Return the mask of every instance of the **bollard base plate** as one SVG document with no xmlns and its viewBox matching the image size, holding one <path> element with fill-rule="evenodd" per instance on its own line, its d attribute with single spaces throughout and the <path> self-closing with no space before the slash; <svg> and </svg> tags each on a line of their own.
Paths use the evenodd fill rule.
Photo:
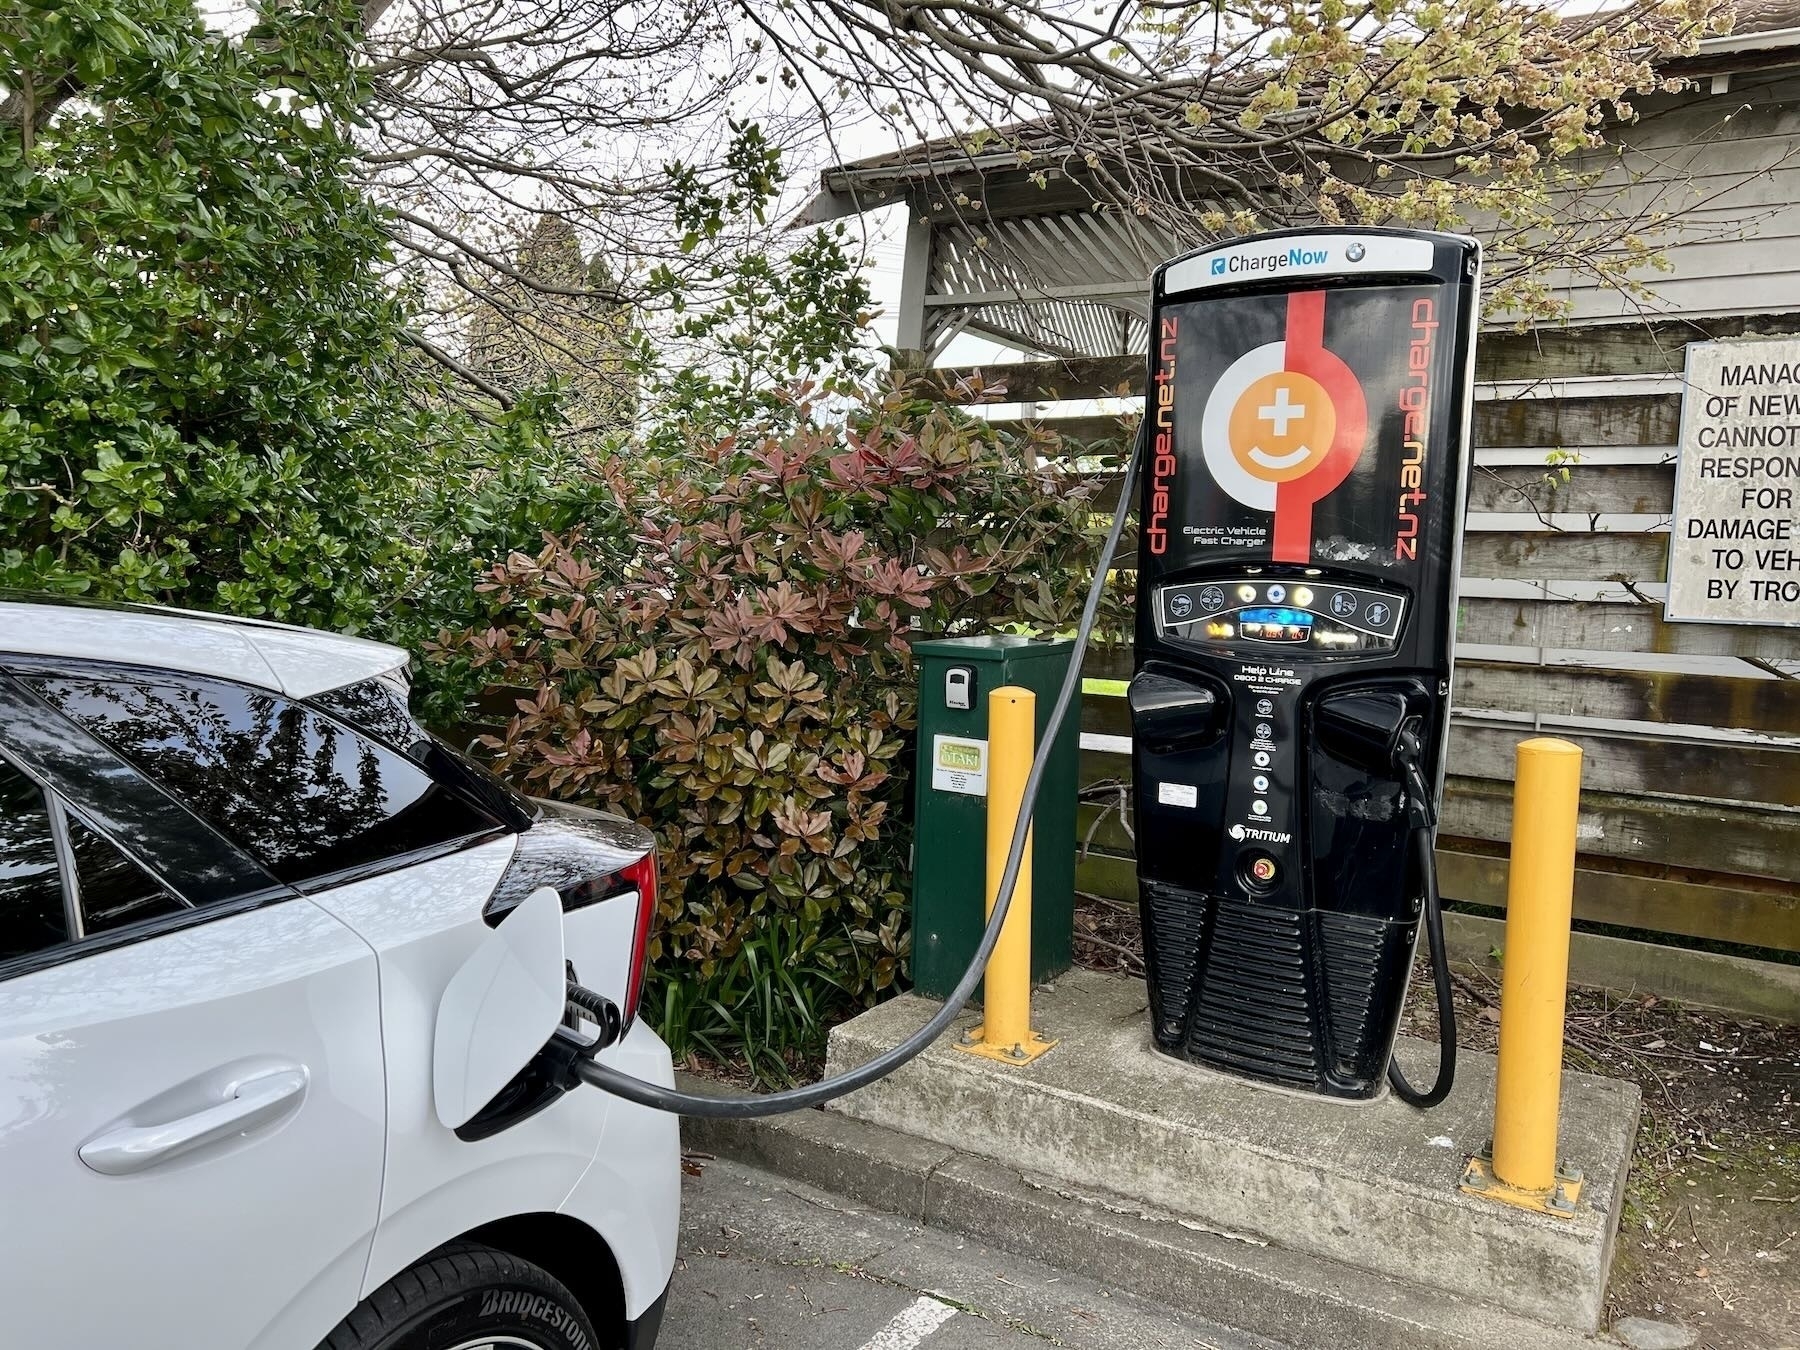
<svg viewBox="0 0 1800 1350">
<path fill-rule="evenodd" d="M 1469 1159 L 1459 1183 L 1459 1191 L 1553 1217 L 1572 1218 L 1576 1214 L 1583 1183 L 1582 1174 L 1577 1170 L 1558 1171 L 1553 1186 L 1543 1191 L 1521 1189 L 1501 1181 L 1494 1173 L 1491 1154 L 1479 1154 Z"/>
<path fill-rule="evenodd" d="M 1035 1030 L 1031 1031 L 1027 1041 L 1009 1046 L 988 1043 L 984 1038 L 984 1026 L 977 1025 L 955 1043 L 955 1049 L 989 1059 L 999 1063 L 1018 1066 L 1031 1063 L 1057 1045 L 1059 1040 L 1046 1038 Z"/>
</svg>

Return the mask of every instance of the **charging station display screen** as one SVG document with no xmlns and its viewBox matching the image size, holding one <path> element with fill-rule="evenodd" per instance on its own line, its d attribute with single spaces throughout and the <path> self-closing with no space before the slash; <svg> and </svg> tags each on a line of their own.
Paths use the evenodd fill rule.
<svg viewBox="0 0 1800 1350">
<path fill-rule="evenodd" d="M 1450 550 L 1453 513 L 1439 497 L 1459 490 L 1453 472 L 1458 361 L 1450 288 L 1429 284 L 1357 286 L 1207 297 L 1168 303 L 1159 312 L 1151 355 L 1153 439 L 1145 517 L 1145 546 L 1165 576 L 1198 565 L 1255 562 L 1354 566 L 1408 583 L 1434 550 Z"/>
</svg>

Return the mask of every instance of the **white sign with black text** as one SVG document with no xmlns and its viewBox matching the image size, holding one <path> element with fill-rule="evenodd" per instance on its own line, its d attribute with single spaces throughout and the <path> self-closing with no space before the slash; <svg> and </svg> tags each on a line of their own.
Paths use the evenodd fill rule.
<svg viewBox="0 0 1800 1350">
<path fill-rule="evenodd" d="M 1666 618 L 1671 620 L 1800 625 L 1800 339 L 1745 339 L 1688 345 L 1677 477 L 1671 533 Z"/>
<path fill-rule="evenodd" d="M 982 797 L 987 796 L 987 740 L 938 734 L 934 738 L 932 766 L 932 785 L 935 790 Z"/>
</svg>

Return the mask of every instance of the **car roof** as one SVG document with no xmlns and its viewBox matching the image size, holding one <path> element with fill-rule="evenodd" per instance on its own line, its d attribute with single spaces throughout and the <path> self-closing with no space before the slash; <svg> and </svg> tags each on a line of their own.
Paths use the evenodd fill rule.
<svg viewBox="0 0 1800 1350">
<path fill-rule="evenodd" d="M 168 669 L 225 678 L 300 698 L 405 670 L 410 659 L 405 649 L 361 638 L 269 622 L 151 606 L 107 605 L 14 595 L 0 596 L 0 654 L 79 658 Z"/>
</svg>

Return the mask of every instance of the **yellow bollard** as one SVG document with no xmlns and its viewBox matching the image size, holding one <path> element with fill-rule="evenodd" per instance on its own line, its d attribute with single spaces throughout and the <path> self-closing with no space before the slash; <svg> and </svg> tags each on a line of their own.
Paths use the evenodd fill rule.
<svg viewBox="0 0 1800 1350">
<path fill-rule="evenodd" d="M 1582 755 L 1580 747 L 1556 738 L 1533 738 L 1517 746 L 1494 1129 L 1490 1155 L 1471 1158 L 1461 1186 L 1465 1190 L 1543 1213 L 1566 1217 L 1574 1213 L 1581 1186 L 1580 1173 L 1557 1167 L 1557 1148 L 1569 947 Z"/>
<path fill-rule="evenodd" d="M 1027 1064 L 1057 1044 L 1035 1033 L 1030 1027 L 1031 954 L 1032 838 L 1029 834 L 1006 921 L 985 973 L 982 1025 L 965 1035 L 958 1048 L 1009 1064 Z M 1035 693 L 1022 687 L 1004 685 L 989 694 L 987 798 L 987 913 L 991 918 L 1035 750 Z"/>
</svg>

